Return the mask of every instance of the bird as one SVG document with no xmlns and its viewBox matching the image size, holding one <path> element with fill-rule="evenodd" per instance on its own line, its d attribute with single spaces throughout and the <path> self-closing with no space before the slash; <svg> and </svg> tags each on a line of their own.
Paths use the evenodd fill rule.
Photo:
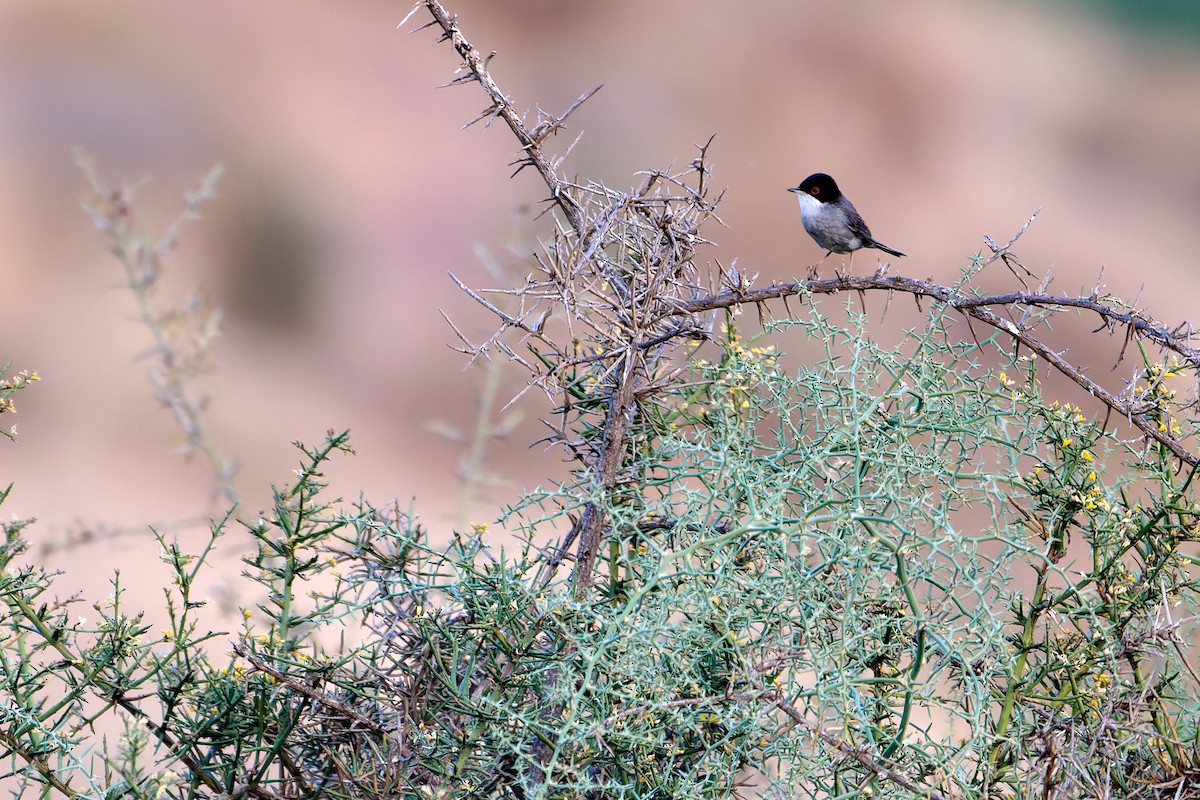
<svg viewBox="0 0 1200 800">
<path fill-rule="evenodd" d="M 806 231 L 826 253 L 822 260 L 833 253 L 850 253 L 852 267 L 854 251 L 864 248 L 873 248 L 901 258 L 906 254 L 878 242 L 872 237 L 869 227 L 847 197 L 843 195 L 834 179 L 826 173 L 814 173 L 803 180 L 799 185 L 787 190 L 797 195 L 801 212 L 802 223 Z M 820 261 L 808 268 L 810 277 L 815 276 L 820 265 Z"/>
</svg>

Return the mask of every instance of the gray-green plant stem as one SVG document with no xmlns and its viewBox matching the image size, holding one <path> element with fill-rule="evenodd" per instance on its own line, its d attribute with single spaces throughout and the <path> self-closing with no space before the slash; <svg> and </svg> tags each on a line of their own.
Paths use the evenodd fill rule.
<svg viewBox="0 0 1200 800">
<path fill-rule="evenodd" d="M 100 675 L 106 664 L 98 662 L 91 671 L 84 671 L 82 658 L 48 627 L 40 614 L 20 595 L 12 595 L 12 601 L 43 639 L 62 655 L 66 664 L 79 672 L 78 689 L 49 709 L 43 709 L 39 716 L 43 720 L 50 718 L 82 691 L 86 687 L 101 690 L 108 700 L 144 722 L 150 731 L 167 746 L 174 748 L 177 744 L 171 735 L 121 694 L 120 690 L 109 682 L 101 680 Z M 188 749 L 180 753 L 180 757 L 206 786 L 214 791 L 219 791 L 219 785 L 203 768 Z M 72 798 L 80 796 L 63 783 L 55 778 L 50 784 Z M 40 759 L 28 762 L 49 779 L 51 775 L 43 770 L 43 765 Z"/>
<path fill-rule="evenodd" d="M 0 731 L 0 742 L 15 755 L 19 755 L 27 763 L 31 764 L 48 786 L 56 790 L 70 800 L 90 800 L 91 796 L 74 790 L 58 776 L 54 769 L 47 763 L 44 753 L 35 753 L 21 746 L 17 738 Z"/>
<path fill-rule="evenodd" d="M 1013 710 L 1021 690 L 1023 678 L 1033 640 L 1034 631 L 1045 607 L 1043 601 L 1047 587 L 1048 562 L 1043 561 L 1037 569 L 1037 580 L 1029 611 L 1024 621 L 1019 644 L 1019 650 L 1012 674 L 1007 685 L 994 736 L 996 742 L 988 758 L 988 778 L 989 784 L 995 776 L 1004 747 L 1004 739 L 1011 721 Z"/>
<path fill-rule="evenodd" d="M 798 726 L 819 738 L 842 755 L 864 767 L 876 775 L 889 781 L 904 789 L 933 800 L 950 800 L 950 797 L 926 786 L 921 786 L 900 773 L 883 764 L 862 748 L 854 747 L 810 720 L 779 692 L 773 691 L 766 694 L 767 698 L 773 701 L 775 705 Z"/>
<path fill-rule="evenodd" d="M 315 703 L 332 709 L 371 731 L 380 734 L 384 733 L 384 729 L 374 721 L 344 703 L 340 702 L 328 692 L 313 688 L 290 677 L 253 654 L 244 644 L 235 642 L 231 648 L 234 653 L 251 664 L 254 670 L 264 673 L 279 683 L 288 685 L 292 690 L 310 699 Z"/>
</svg>

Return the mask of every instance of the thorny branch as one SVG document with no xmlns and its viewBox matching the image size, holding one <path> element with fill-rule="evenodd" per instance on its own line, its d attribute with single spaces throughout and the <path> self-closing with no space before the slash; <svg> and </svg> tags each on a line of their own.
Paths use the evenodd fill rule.
<svg viewBox="0 0 1200 800">
<path fill-rule="evenodd" d="M 468 42 L 459 29 L 456 17 L 436 0 L 429 0 L 423 3 L 433 17 L 433 21 L 417 30 L 436 25 L 443 30 L 443 40 L 449 40 L 463 60 L 467 73 L 452 81 L 450 85 L 472 80 L 477 81 L 491 100 L 491 104 L 475 121 L 499 116 L 505 121 L 520 143 L 525 154 L 518 162 L 518 172 L 526 166 L 533 166 L 541 176 L 551 191 L 551 198 L 559 206 L 571 227 L 581 235 L 584 223 L 580 206 L 570 195 L 567 184 L 558 177 L 555 166 L 541 149 L 541 143 L 547 136 L 561 128 L 562 121 L 598 89 L 586 94 L 562 116 L 531 131 L 492 78 L 487 67 L 490 56 L 486 58 Z"/>
<path fill-rule="evenodd" d="M 293 691 L 308 698 L 317 704 L 328 708 L 373 733 L 382 733 L 383 729 L 375 722 L 347 705 L 336 700 L 326 692 L 301 682 L 274 668 L 265 661 L 251 653 L 244 644 L 234 642 L 232 649 L 235 654 L 249 662 L 254 670 L 264 673 L 277 682 L 288 685 Z"/>
<path fill-rule="evenodd" d="M 619 194 L 597 185 L 577 186 L 558 177 L 557 164 L 542 150 L 542 144 L 595 90 L 585 94 L 562 115 L 545 120 L 531 130 L 488 72 L 488 61 L 462 34 L 455 17 L 438 0 L 425 0 L 422 4 L 464 61 L 465 74 L 451 83 L 476 80 L 492 102 L 477 119 L 503 118 L 523 148 L 518 168 L 532 165 L 541 176 L 570 227 L 558 232 L 542 266 L 544 275 L 520 288 L 522 311 L 517 317 L 501 315 L 502 329 L 520 330 L 542 366 L 534 367 L 533 382 L 563 401 L 561 414 L 573 413 L 570 395 L 586 385 L 586 393 L 603 402 L 603 427 L 588 441 L 577 446 L 566 443 L 565 424 L 555 434 L 586 466 L 597 498 L 610 498 L 624 485 L 637 485 L 627 473 L 631 436 L 637 422 L 639 395 L 655 373 L 665 344 L 682 328 L 668 311 L 695 296 L 696 276 L 690 260 L 700 239 L 698 228 L 713 215 L 714 204 L 704 200 L 704 150 L 691 170 L 701 175 L 695 188 L 686 185 L 681 177 L 652 172 L 639 193 Z M 576 590 L 582 593 L 592 582 L 596 558 L 608 523 L 603 504 L 595 499 L 585 509 L 572 535 L 579 543 L 574 571 Z M 540 332 L 549 315 L 527 307 L 526 300 L 561 310 L 576 352 L 564 352 Z M 484 344 L 467 347 L 474 354 L 503 346 L 495 335 Z M 590 369 L 572 359 L 585 353 L 605 356 Z M 496 306 L 469 289 L 467 293 L 495 314 Z"/>
<path fill-rule="evenodd" d="M 437 0 L 423 2 L 464 60 L 469 77 L 479 82 L 492 101 L 489 112 L 506 120 L 523 147 L 523 163 L 535 165 L 572 229 L 558 234 L 543 266 L 545 276 L 513 291 L 523 299 L 520 318 L 502 317 L 502 329 L 484 344 L 467 347 L 474 355 L 499 345 L 499 334 L 512 328 L 534 342 L 541 364 L 530 366 L 534 383 L 555 397 L 598 379 L 593 367 L 601 366 L 600 383 L 608 402 L 601 444 L 588 453 L 576 452 L 606 493 L 619 485 L 630 430 L 655 351 L 677 338 L 703 338 L 713 311 L 808 294 L 878 291 L 930 298 L 1006 334 L 1037 355 L 1189 466 L 1200 466 L 1200 458 L 1148 414 L 1149 405 L 1133 392 L 1114 393 L 1104 388 L 1035 334 L 1043 319 L 1031 312 L 1073 309 L 1097 314 L 1102 330 L 1126 330 L 1126 343 L 1138 337 L 1176 354 L 1194 367 L 1200 366 L 1200 351 L 1191 345 L 1191 326 L 1170 329 L 1133 309 L 1120 306 L 1098 292 L 1076 297 L 1050 295 L 1042 289 L 981 297 L 937 282 L 880 275 L 780 283 L 756 289 L 734 268 L 721 271 L 718 287 L 705 291 L 690 260 L 696 245 L 704 242 L 698 227 L 713 216 L 716 201 L 706 200 L 705 147 L 694 164 L 695 185 L 684 185 L 685 175 L 650 174 L 644 186 L 631 193 L 619 193 L 597 185 L 577 186 L 558 177 L 555 164 L 541 149 L 545 133 L 531 132 L 488 72 L 487 63 L 462 35 L 455 17 Z M 600 508 L 589 508 L 571 535 L 581 543 L 575 566 L 577 586 L 588 585 L 606 518 Z M 564 311 L 577 352 L 562 352 L 541 332 L 554 310 Z M 979 268 L 998 260 L 1029 273 L 1009 249 L 1033 222 L 1036 213 L 1005 245 L 988 242 L 992 252 Z M 566 114 L 536 129 L 545 132 L 559 128 Z M 489 309 L 496 309 L 477 292 L 467 293 Z M 639 264 L 646 272 L 630 276 L 629 263 Z M 623 250 L 624 261 L 610 257 L 609 250 Z"/>
<path fill-rule="evenodd" d="M 854 747 L 833 733 L 817 725 L 802 714 L 794 705 L 778 692 L 768 692 L 766 696 L 796 725 L 825 742 L 846 758 L 856 762 L 878 776 L 892 782 L 906 790 L 934 800 L 950 800 L 947 796 L 935 790 L 919 785 L 901 773 L 887 766 L 864 749 Z"/>
<path fill-rule="evenodd" d="M 900 292 L 933 299 L 1003 332 L 1048 362 L 1058 371 L 1136 427 L 1148 438 L 1164 446 L 1179 460 L 1192 468 L 1200 464 L 1200 457 L 1159 427 L 1148 415 L 1149 405 L 1135 394 L 1123 397 L 1104 388 L 1034 334 L 1041 321 L 1023 314 L 1015 321 L 992 310 L 995 306 L 1010 311 L 1040 309 L 1052 312 L 1072 308 L 1097 314 L 1102 329 L 1127 328 L 1127 338 L 1140 337 L 1178 355 L 1192 368 L 1200 367 L 1200 351 L 1190 345 L 1192 331 L 1187 326 L 1171 330 L 1136 311 L 1116 307 L 1096 293 L 1082 297 L 1056 296 L 1032 291 L 989 296 L 965 295 L 953 287 L 913 278 L 877 274 L 869 276 L 846 276 L 833 279 L 778 283 L 763 288 L 728 291 L 696 299 L 677 309 L 680 316 L 801 295 L 875 291 Z"/>
</svg>

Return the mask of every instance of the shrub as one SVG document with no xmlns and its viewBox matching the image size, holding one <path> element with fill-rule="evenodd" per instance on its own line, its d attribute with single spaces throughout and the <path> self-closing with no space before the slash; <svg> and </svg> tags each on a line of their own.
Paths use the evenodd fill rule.
<svg viewBox="0 0 1200 800">
<path fill-rule="evenodd" d="M 986 297 L 972 288 L 982 269 L 1015 262 L 1013 240 L 978 257 L 954 287 L 881 274 L 755 286 L 739 269 L 695 261 L 715 211 L 706 146 L 683 172 L 652 171 L 630 192 L 563 180 L 542 146 L 567 117 L 542 116 L 528 128 L 448 12 L 432 0 L 423 3 L 491 102 L 484 116 L 505 120 L 549 190 L 562 223 L 519 287 L 467 291 L 500 321 L 495 335 L 463 349 L 512 361 L 556 401 L 552 439 L 576 460 L 567 482 L 524 495 L 500 516 L 518 545 L 497 549 L 481 524 L 436 547 L 409 512 L 328 498 L 322 465 L 350 447 L 344 432 L 305 448 L 293 483 L 275 490 L 273 508 L 254 520 L 214 519 L 208 542 L 194 554 L 159 536 L 174 581 L 165 589 L 169 626 L 157 634 L 123 603 L 119 578 L 91 624 L 49 597 L 54 576 L 22 562 L 21 521 L 5 525 L 2 666 L 7 701 L 0 737 L 20 793 L 107 797 L 487 797 L 504 798 L 813 797 L 1195 797 L 1198 697 L 1190 641 L 1197 600 L 1194 417 L 1175 387 L 1197 367 L 1187 339 L 1108 296 L 1052 297 L 1042 288 Z M 264 599 L 244 615 L 232 652 L 218 659 L 193 589 L 216 540 L 240 524 L 257 544 L 243 571 Z M 1125 334 L 1140 363 L 1124 393 L 1108 393 L 1048 344 L 1046 319 L 1072 307 Z M 925 323 L 885 347 L 848 302 L 843 324 L 824 311 L 822 295 L 905 291 L 929 302 Z M 1092 393 L 1129 428 L 1041 394 L 1045 372 L 1057 371 Z M 815 341 L 825 355 L 795 372 L 782 366 L 779 334 Z M 118 744 L 85 753 L 93 724 L 120 711 L 126 728 Z M 991 333 L 965 342 L 950 325 L 963 317 Z M 124 200 L 92 215 L 108 231 Z M 229 485 L 228 461 L 211 456 L 218 486 Z M 764 323 L 749 330 L 738 315 L 754 307 Z M 165 399 L 188 396 L 183 380 Z"/>
</svg>

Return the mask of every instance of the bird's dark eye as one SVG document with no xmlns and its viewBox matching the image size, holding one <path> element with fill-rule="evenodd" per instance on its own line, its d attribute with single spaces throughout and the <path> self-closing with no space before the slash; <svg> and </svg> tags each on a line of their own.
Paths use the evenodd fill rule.
<svg viewBox="0 0 1200 800">
<path fill-rule="evenodd" d="M 820 187 L 816 186 L 814 186 L 810 189 L 810 193 L 814 196 L 816 196 L 820 194 Z"/>
</svg>

